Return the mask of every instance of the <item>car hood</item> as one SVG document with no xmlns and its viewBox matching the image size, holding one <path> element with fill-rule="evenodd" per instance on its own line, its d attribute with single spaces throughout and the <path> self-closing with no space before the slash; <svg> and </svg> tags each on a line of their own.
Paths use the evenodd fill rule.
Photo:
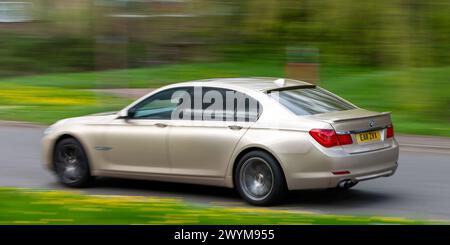
<svg viewBox="0 0 450 245">
<path fill-rule="evenodd" d="M 117 113 L 118 112 L 104 112 L 102 113 L 91 114 L 89 115 L 83 116 L 64 119 L 61 120 L 52 125 L 51 127 L 57 127 L 65 125 L 74 124 L 101 124 L 111 120 L 111 119 L 116 117 Z"/>
</svg>

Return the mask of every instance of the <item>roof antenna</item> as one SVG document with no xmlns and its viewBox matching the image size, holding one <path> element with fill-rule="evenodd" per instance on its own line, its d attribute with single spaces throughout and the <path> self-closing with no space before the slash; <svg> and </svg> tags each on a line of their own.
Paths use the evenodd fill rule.
<svg viewBox="0 0 450 245">
<path fill-rule="evenodd" d="M 279 87 L 283 87 L 285 84 L 285 79 L 281 78 L 274 81 L 274 83 Z"/>
</svg>

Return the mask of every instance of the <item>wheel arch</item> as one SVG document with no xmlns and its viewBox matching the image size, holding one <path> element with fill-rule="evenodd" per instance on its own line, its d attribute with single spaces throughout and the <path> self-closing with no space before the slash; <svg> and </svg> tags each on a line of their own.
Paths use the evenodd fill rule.
<svg viewBox="0 0 450 245">
<path fill-rule="evenodd" d="M 55 164 L 54 158 L 56 147 L 57 144 L 61 141 L 65 139 L 71 138 L 76 140 L 82 147 L 86 155 L 88 161 L 88 165 L 90 165 L 90 153 L 88 152 L 86 147 L 82 140 L 80 140 L 80 138 L 72 133 L 64 132 L 66 133 L 63 133 L 57 137 L 56 138 L 52 144 L 51 152 L 50 156 L 51 160 L 51 165 L 53 172 L 55 169 L 54 162 Z"/>
<path fill-rule="evenodd" d="M 232 163 L 230 175 L 231 175 L 231 187 L 235 187 L 235 178 L 234 178 L 236 170 L 238 163 L 243 156 L 248 153 L 254 151 L 260 151 L 264 152 L 268 154 L 275 159 L 277 164 L 280 168 L 283 174 L 285 185 L 287 186 L 286 176 L 284 167 L 281 162 L 279 158 L 273 152 L 266 148 L 262 146 L 250 146 L 243 149 L 241 149 L 239 153 L 234 158 L 231 163 Z"/>
</svg>

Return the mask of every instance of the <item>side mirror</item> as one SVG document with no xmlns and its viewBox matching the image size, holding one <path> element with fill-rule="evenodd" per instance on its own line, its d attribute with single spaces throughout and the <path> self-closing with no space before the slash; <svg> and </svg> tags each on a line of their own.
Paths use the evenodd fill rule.
<svg viewBox="0 0 450 245">
<path fill-rule="evenodd" d="M 121 119 L 129 119 L 134 117 L 136 113 L 136 109 L 135 108 L 131 108 L 128 110 L 123 110 L 118 113 L 118 117 L 116 118 Z"/>
<path fill-rule="evenodd" d="M 134 117 L 136 113 L 136 108 L 133 107 L 131 108 L 127 111 L 127 118 L 134 118 Z"/>
</svg>

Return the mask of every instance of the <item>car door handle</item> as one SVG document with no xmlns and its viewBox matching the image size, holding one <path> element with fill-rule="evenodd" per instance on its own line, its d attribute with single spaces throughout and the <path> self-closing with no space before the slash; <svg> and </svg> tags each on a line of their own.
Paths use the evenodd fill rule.
<svg viewBox="0 0 450 245">
<path fill-rule="evenodd" d="M 158 127 L 163 128 L 167 127 L 167 124 L 161 123 L 156 123 L 155 126 Z"/>
<path fill-rule="evenodd" d="M 232 125 L 228 126 L 228 128 L 230 128 L 232 130 L 241 130 L 242 128 L 242 126 Z"/>
</svg>

